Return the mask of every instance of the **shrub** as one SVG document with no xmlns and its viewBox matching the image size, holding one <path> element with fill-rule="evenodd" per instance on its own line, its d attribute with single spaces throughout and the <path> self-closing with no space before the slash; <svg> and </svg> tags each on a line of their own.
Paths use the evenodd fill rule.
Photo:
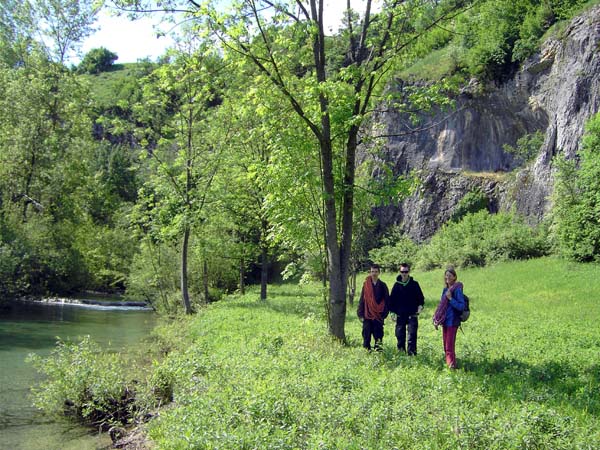
<svg viewBox="0 0 600 450">
<path fill-rule="evenodd" d="M 426 270 L 441 267 L 450 264 L 460 267 L 477 266 L 484 266 L 496 261 L 512 259 L 523 259 L 541 256 L 548 254 L 550 247 L 543 227 L 533 228 L 528 225 L 520 218 L 513 214 L 506 213 L 490 214 L 486 211 L 481 211 L 473 214 L 468 214 L 459 222 L 455 223 L 449 222 L 438 231 L 431 240 L 419 253 L 418 266 Z"/>
<path fill-rule="evenodd" d="M 449 221 L 458 222 L 466 215 L 470 213 L 475 213 L 482 210 L 487 210 L 489 203 L 487 196 L 478 187 L 465 195 L 458 203 Z"/>
<path fill-rule="evenodd" d="M 134 412 L 134 390 L 131 383 L 126 383 L 124 364 L 119 355 L 99 352 L 95 350 L 97 346 L 88 336 L 77 344 L 60 340 L 48 358 L 33 354 L 28 357 L 38 371 L 46 375 L 46 380 L 32 390 L 35 406 L 47 413 L 72 416 L 83 422 L 106 430 L 112 426 L 129 422 Z"/>
<path fill-rule="evenodd" d="M 568 258 L 579 261 L 600 261 L 600 114 L 596 114 L 588 122 L 582 144 L 582 149 L 578 154 L 580 160 L 578 169 L 575 161 L 560 157 L 555 160 L 557 169 L 555 188 L 553 195 L 554 202 L 553 215 L 553 235 L 559 248 L 559 252 Z"/>
<path fill-rule="evenodd" d="M 522 163 L 527 163 L 538 155 L 539 152 L 544 140 L 544 135 L 541 131 L 537 131 L 534 133 L 525 135 L 517 140 L 517 146 L 513 147 L 507 144 L 503 145 L 503 150 L 508 153 L 511 154 Z"/>
<path fill-rule="evenodd" d="M 418 251 L 418 245 L 408 237 L 404 235 L 397 229 L 393 229 L 383 240 L 384 245 L 369 252 L 369 259 L 379 264 L 383 270 L 396 271 L 400 263 L 406 262 L 411 265 L 415 262 Z"/>
</svg>

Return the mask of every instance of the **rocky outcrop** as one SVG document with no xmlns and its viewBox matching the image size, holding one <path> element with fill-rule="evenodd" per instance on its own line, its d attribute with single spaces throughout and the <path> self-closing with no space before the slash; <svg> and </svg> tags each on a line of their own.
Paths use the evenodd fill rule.
<svg viewBox="0 0 600 450">
<path fill-rule="evenodd" d="M 481 85 L 473 79 L 456 99 L 456 108 L 450 112 L 439 112 L 429 117 L 422 117 L 417 131 L 407 116 L 391 110 L 381 114 L 374 119 L 387 137 L 382 156 L 393 168 L 397 176 L 415 170 L 420 173 L 423 183 L 420 191 L 399 204 L 380 208 L 376 212 L 382 229 L 397 223 L 411 238 L 421 241 L 431 236 L 450 216 L 464 195 L 477 187 L 487 195 L 492 211 L 514 209 L 527 217 L 532 224 L 538 222 L 549 212 L 552 187 L 552 161 L 555 154 L 562 153 L 571 158 L 575 156 L 587 119 L 600 110 L 600 5 L 573 20 L 560 35 L 545 42 L 539 54 L 526 61 L 513 79 L 501 85 Z M 525 167 L 502 149 L 505 144 L 515 146 L 518 138 L 537 131 L 543 132 L 544 142 L 536 159 Z"/>
</svg>

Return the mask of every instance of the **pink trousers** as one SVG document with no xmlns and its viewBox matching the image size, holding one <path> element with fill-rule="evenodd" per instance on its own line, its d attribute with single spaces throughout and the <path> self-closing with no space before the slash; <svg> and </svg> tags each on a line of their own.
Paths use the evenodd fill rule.
<svg viewBox="0 0 600 450">
<path fill-rule="evenodd" d="M 454 369 L 456 365 L 455 345 L 458 326 L 442 326 L 443 336 L 443 344 L 445 353 L 445 357 L 446 363 L 448 367 Z"/>
</svg>

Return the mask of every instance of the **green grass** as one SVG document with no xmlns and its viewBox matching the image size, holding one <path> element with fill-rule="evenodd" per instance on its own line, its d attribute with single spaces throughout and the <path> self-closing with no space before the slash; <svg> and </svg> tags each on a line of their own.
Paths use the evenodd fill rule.
<svg viewBox="0 0 600 450">
<path fill-rule="evenodd" d="M 256 293 L 215 303 L 175 330 L 179 334 L 174 349 L 155 371 L 155 378 L 173 386 L 174 402 L 149 424 L 149 435 L 160 449 L 447 449 L 552 449 L 597 448 L 600 441 L 600 334 L 598 323 L 600 316 L 600 266 L 575 264 L 551 258 L 505 263 L 487 268 L 458 271 L 471 300 L 472 316 L 457 337 L 458 370 L 451 372 L 444 368 L 440 331 L 435 331 L 429 320 L 441 291 L 442 271 L 413 274 L 423 288 L 427 300 L 419 332 L 419 356 L 412 358 L 396 353 L 392 322 L 387 321 L 383 354 L 368 354 L 360 346 L 360 323 L 356 318 L 354 307 L 349 307 L 347 325 L 348 346 L 339 345 L 328 337 L 317 286 L 273 286 L 267 303 L 260 303 Z M 394 275 L 384 274 L 383 279 L 391 285 Z"/>
<path fill-rule="evenodd" d="M 119 98 L 120 92 L 123 87 L 131 82 L 136 76 L 138 68 L 138 63 L 128 63 L 124 64 L 115 64 L 114 70 L 108 71 L 93 75 L 86 74 L 80 76 L 90 83 L 91 95 L 98 104 L 104 107 L 109 107 L 115 104 Z"/>
<path fill-rule="evenodd" d="M 401 71 L 398 76 L 408 81 L 438 81 L 445 77 L 452 75 L 457 71 L 457 66 L 461 57 L 458 50 L 452 45 L 446 45 L 445 47 L 432 51 L 422 58 L 416 61 L 409 67 Z"/>
</svg>

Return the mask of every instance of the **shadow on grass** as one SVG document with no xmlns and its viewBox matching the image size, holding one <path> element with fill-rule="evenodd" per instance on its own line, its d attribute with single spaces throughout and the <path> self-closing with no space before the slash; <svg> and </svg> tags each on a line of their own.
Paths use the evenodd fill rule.
<svg viewBox="0 0 600 450">
<path fill-rule="evenodd" d="M 462 369 L 466 374 L 475 376 L 480 386 L 484 386 L 490 396 L 498 400 L 539 402 L 550 405 L 559 410 L 566 404 L 586 412 L 596 417 L 600 416 L 600 364 L 596 363 L 581 369 L 574 367 L 571 363 L 551 361 L 540 364 L 532 364 L 519 360 L 505 357 L 493 359 L 472 358 L 468 356 L 462 359 Z"/>
</svg>

